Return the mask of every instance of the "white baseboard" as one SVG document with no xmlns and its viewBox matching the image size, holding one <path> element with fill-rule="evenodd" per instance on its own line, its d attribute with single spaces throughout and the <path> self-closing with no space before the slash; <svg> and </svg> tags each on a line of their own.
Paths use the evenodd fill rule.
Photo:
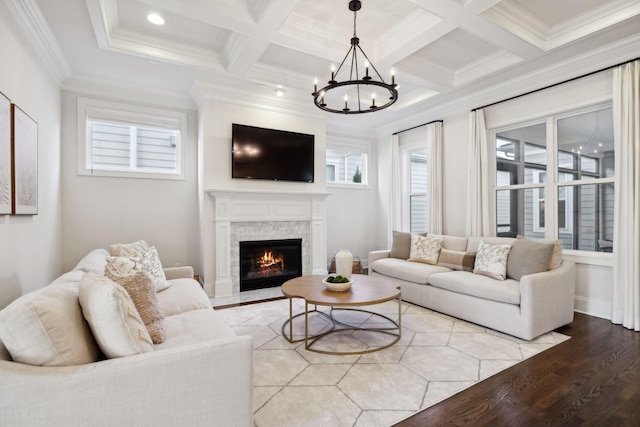
<svg viewBox="0 0 640 427">
<path fill-rule="evenodd" d="M 575 296 L 574 301 L 574 311 L 581 313 L 590 315 L 610 320 L 611 318 L 611 301 L 600 300 L 579 296 Z"/>
</svg>

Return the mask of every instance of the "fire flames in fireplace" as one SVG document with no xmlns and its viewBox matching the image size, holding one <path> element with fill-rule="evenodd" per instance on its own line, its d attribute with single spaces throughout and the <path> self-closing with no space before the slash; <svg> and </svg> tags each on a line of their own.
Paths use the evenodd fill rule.
<svg viewBox="0 0 640 427">
<path fill-rule="evenodd" d="M 272 251 L 265 251 L 263 256 L 258 259 L 258 265 L 260 273 L 270 274 L 276 271 L 285 270 L 284 259 L 282 256 L 274 256 Z"/>
<path fill-rule="evenodd" d="M 302 275 L 302 239 L 282 239 L 278 240 L 243 241 L 239 242 L 240 248 L 240 287 L 241 291 L 281 285 L 285 281 Z"/>
</svg>

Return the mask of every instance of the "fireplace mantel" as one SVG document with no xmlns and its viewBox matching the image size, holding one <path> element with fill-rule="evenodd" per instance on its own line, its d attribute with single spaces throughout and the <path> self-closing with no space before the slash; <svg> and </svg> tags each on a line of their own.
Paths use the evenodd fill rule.
<svg viewBox="0 0 640 427">
<path fill-rule="evenodd" d="M 210 189 L 206 191 L 213 203 L 205 218 L 207 223 L 213 223 L 213 242 L 207 246 L 205 237 L 204 259 L 205 269 L 205 285 L 209 294 L 215 297 L 233 296 L 234 291 L 231 264 L 231 229 L 233 223 L 260 223 L 300 221 L 309 223 L 309 251 L 311 271 L 306 274 L 327 274 L 326 207 L 326 198 L 330 193 L 264 190 Z M 207 275 L 207 265 L 213 266 Z M 209 281 L 213 275 L 214 282 Z"/>
</svg>

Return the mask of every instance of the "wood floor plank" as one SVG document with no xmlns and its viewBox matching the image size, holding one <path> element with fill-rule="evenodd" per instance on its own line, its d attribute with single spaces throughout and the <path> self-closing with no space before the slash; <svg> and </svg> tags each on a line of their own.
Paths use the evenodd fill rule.
<svg viewBox="0 0 640 427">
<path fill-rule="evenodd" d="M 626 329 L 607 320 L 576 313 L 574 322 L 556 331 L 572 338 L 489 378 L 395 425 L 396 427 L 455 426 L 640 426 L 640 334 Z"/>
</svg>

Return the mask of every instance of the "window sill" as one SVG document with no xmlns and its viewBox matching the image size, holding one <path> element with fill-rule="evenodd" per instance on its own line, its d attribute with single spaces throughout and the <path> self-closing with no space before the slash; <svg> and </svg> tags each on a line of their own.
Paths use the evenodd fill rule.
<svg viewBox="0 0 640 427">
<path fill-rule="evenodd" d="M 78 170 L 78 175 L 83 176 L 101 177 L 120 178 L 148 179 L 163 180 L 170 180 L 185 181 L 186 177 L 183 173 L 177 174 L 158 173 L 148 172 L 123 171 L 101 170 L 95 169 L 93 170 L 85 169 Z"/>
<path fill-rule="evenodd" d="M 573 261 L 578 264 L 595 265 L 599 266 L 612 267 L 613 265 L 613 253 L 597 252 L 574 250 L 563 250 L 563 257 L 569 260 Z"/>
</svg>

